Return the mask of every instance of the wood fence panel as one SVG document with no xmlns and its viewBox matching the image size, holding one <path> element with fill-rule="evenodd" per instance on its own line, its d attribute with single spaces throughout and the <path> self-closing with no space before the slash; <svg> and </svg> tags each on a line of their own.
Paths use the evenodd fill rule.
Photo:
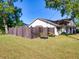
<svg viewBox="0 0 79 59">
<path fill-rule="evenodd" d="M 34 38 L 41 37 L 48 38 L 48 34 L 49 32 L 54 34 L 54 28 L 49 28 L 37 27 L 31 28 L 33 27 L 28 28 L 30 27 L 21 27 L 17 28 L 9 28 L 9 29 L 8 33 L 14 35 L 23 37 L 30 38 Z"/>
<path fill-rule="evenodd" d="M 18 27 L 20 28 L 17 28 L 17 36 L 22 36 L 22 27 Z"/>
<path fill-rule="evenodd" d="M 16 28 L 16 36 L 18 36 L 18 28 Z"/>
<path fill-rule="evenodd" d="M 11 34 L 11 28 L 8 29 L 8 34 Z"/>
<path fill-rule="evenodd" d="M 33 38 L 36 38 L 41 36 L 39 35 L 43 32 L 43 28 L 41 27 L 36 27 L 32 28 L 32 34 Z"/>
<path fill-rule="evenodd" d="M 23 27 L 22 32 L 22 36 L 25 37 L 26 37 L 26 27 Z"/>
<path fill-rule="evenodd" d="M 16 28 L 12 28 L 12 31 L 13 35 L 16 35 Z"/>
<path fill-rule="evenodd" d="M 48 33 L 54 34 L 54 28 L 48 28 Z"/>
<path fill-rule="evenodd" d="M 39 28 L 32 28 L 32 36 L 33 38 L 37 38 L 38 37 L 38 33 L 37 29 Z"/>
<path fill-rule="evenodd" d="M 11 34 L 13 34 L 13 28 L 9 28 L 9 29 L 8 33 Z"/>
<path fill-rule="evenodd" d="M 44 38 L 48 38 L 48 28 L 43 28 L 43 32 L 41 33 L 41 37 Z"/>
<path fill-rule="evenodd" d="M 32 38 L 32 35 L 31 28 L 23 27 L 23 37 L 30 38 Z"/>
</svg>

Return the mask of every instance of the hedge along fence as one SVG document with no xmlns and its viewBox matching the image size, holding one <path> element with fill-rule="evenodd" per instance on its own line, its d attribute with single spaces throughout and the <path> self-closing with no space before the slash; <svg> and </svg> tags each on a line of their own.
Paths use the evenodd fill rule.
<svg viewBox="0 0 79 59">
<path fill-rule="evenodd" d="M 8 33 L 9 34 L 23 37 L 30 38 L 38 38 L 36 37 L 48 38 L 48 37 L 51 32 L 53 36 L 54 32 L 54 28 L 49 28 L 37 27 L 29 27 L 31 28 L 27 27 L 20 27 L 16 28 L 12 27 L 13 28 L 9 28 Z"/>
</svg>

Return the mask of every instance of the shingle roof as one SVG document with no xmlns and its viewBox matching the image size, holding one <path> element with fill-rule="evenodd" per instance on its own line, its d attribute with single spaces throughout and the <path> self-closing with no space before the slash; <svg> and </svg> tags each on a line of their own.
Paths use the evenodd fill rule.
<svg viewBox="0 0 79 59">
<path fill-rule="evenodd" d="M 63 20 L 52 21 L 55 23 L 61 25 L 66 25 L 73 19 L 61 19 Z"/>
<path fill-rule="evenodd" d="M 43 21 L 52 25 L 59 26 L 61 25 L 55 23 L 51 20 L 41 18 L 37 18 L 42 21 Z"/>
<path fill-rule="evenodd" d="M 73 19 L 67 18 L 69 19 L 63 19 L 54 21 L 52 20 L 42 18 L 38 18 L 32 22 L 29 26 L 34 22 L 37 20 L 40 20 L 52 25 L 54 25 L 58 27 L 65 26 L 66 25 L 67 27 L 67 24 Z"/>
<path fill-rule="evenodd" d="M 47 19 L 39 18 L 38 19 L 40 20 L 50 24 L 58 26 L 66 25 L 72 20 L 70 18 L 68 19 L 57 20 L 55 21 Z"/>
</svg>

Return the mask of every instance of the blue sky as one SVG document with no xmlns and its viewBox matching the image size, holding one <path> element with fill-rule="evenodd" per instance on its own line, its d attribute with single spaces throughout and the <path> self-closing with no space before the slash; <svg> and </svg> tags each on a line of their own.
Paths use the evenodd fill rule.
<svg viewBox="0 0 79 59">
<path fill-rule="evenodd" d="M 22 8 L 22 12 L 23 14 L 21 18 L 21 20 L 25 21 L 23 22 L 29 24 L 30 23 L 37 18 L 43 18 L 55 20 L 65 18 L 66 16 L 65 17 L 61 17 L 61 16 L 60 12 L 59 12 L 55 10 L 45 8 L 45 1 L 43 0 L 23 0 L 23 2 L 16 2 L 15 5 L 21 8 Z"/>
</svg>

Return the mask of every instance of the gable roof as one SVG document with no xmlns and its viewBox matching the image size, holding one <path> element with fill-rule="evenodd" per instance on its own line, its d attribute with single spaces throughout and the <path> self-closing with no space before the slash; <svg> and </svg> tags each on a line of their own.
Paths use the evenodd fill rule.
<svg viewBox="0 0 79 59">
<path fill-rule="evenodd" d="M 52 20 L 41 18 L 37 18 L 37 19 L 33 21 L 30 25 L 36 21 L 37 20 L 39 20 L 45 22 L 49 24 L 54 25 L 58 27 L 63 26 L 68 24 L 71 20 L 70 18 L 68 19 L 63 19 L 54 21 Z"/>
<path fill-rule="evenodd" d="M 45 22 L 52 25 L 59 26 L 60 26 L 60 25 L 53 22 L 52 20 L 40 18 L 37 18 L 37 19 Z"/>
<path fill-rule="evenodd" d="M 38 18 L 32 22 L 29 26 L 37 20 L 39 20 L 45 22 L 49 24 L 54 25 L 58 27 L 61 26 L 53 22 L 51 22 L 51 20 L 46 19 L 42 18 Z"/>
</svg>

